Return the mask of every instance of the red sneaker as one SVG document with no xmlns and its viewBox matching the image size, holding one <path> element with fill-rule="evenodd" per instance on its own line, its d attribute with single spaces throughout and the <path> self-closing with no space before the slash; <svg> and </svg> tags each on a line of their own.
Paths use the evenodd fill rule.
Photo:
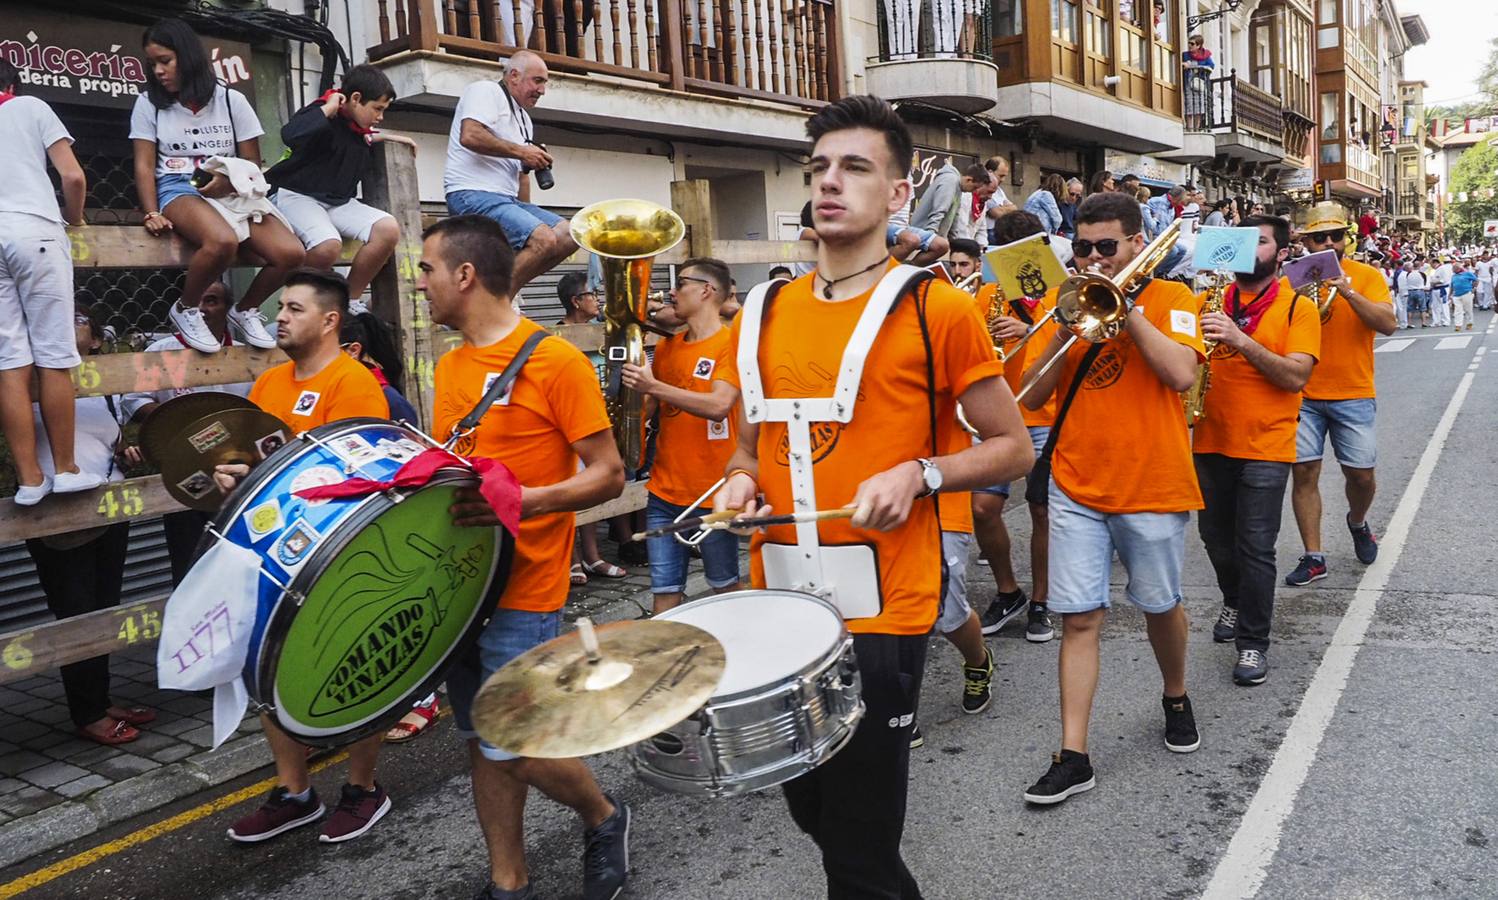
<svg viewBox="0 0 1498 900">
<path fill-rule="evenodd" d="M 321 829 L 319 836 L 319 842 L 333 843 L 351 840 L 365 833 L 391 809 L 392 803 L 385 791 L 376 783 L 373 789 L 368 791 L 349 784 L 343 786 L 340 801 Z"/>
<path fill-rule="evenodd" d="M 305 802 L 292 799 L 285 787 L 277 786 L 259 809 L 232 825 L 227 832 L 228 837 L 234 841 L 250 843 L 264 841 L 301 826 L 313 823 L 323 816 L 325 809 L 313 789 Z"/>
</svg>

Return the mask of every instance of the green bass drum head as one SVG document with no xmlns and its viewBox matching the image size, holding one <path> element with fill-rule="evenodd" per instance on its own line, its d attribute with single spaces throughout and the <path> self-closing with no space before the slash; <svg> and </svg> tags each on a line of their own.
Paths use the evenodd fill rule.
<svg viewBox="0 0 1498 900">
<path fill-rule="evenodd" d="M 442 472 L 427 485 L 395 501 L 385 494 L 374 495 L 319 548 L 290 587 L 305 598 L 299 605 L 283 597 L 266 629 L 267 643 L 260 660 L 259 684 L 272 686 L 275 715 L 281 727 L 300 742 L 316 746 L 340 746 L 389 727 L 442 681 L 449 666 L 468 650 L 491 615 L 505 586 L 514 540 L 504 529 L 454 526 L 449 511 L 457 488 L 477 486 L 472 475 Z"/>
</svg>

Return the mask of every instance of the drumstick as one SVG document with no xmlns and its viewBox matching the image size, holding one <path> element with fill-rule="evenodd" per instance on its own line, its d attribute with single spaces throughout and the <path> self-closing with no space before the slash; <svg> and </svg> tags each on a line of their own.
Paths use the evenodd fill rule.
<svg viewBox="0 0 1498 900">
<path fill-rule="evenodd" d="M 850 518 L 855 514 L 856 507 L 758 517 L 740 518 L 742 511 L 729 510 L 684 520 L 670 525 L 633 534 L 631 539 L 636 541 L 696 530 L 720 530 L 734 528 L 750 529 L 774 525 L 795 524 Z"/>
</svg>

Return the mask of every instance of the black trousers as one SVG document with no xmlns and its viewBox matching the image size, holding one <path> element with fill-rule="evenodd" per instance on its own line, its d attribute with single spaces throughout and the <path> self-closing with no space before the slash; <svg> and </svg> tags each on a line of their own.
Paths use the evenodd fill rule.
<svg viewBox="0 0 1498 900">
<path fill-rule="evenodd" d="M 207 525 L 212 519 L 208 513 L 195 510 L 185 510 L 162 515 L 162 525 L 171 567 L 171 580 L 174 587 L 181 583 L 195 558 L 195 551 Z"/>
<path fill-rule="evenodd" d="M 928 636 L 854 635 L 854 650 L 859 667 L 866 712 L 850 742 L 826 764 L 782 786 L 795 824 L 815 841 L 822 853 L 829 900 L 884 898 L 891 900 L 919 900 L 922 894 L 899 853 L 906 812 L 910 738 L 924 667 Z"/>
<path fill-rule="evenodd" d="M 1276 545 L 1287 482 L 1292 467 L 1289 463 L 1239 459 L 1216 454 L 1195 454 L 1195 465 L 1205 506 L 1198 516 L 1199 532 L 1217 577 L 1225 605 L 1238 611 L 1236 649 L 1265 651 L 1269 648 L 1275 588 L 1277 584 Z"/>
<path fill-rule="evenodd" d="M 130 524 L 126 522 L 107 527 L 102 535 L 79 547 L 63 550 L 50 548 L 40 539 L 27 539 L 26 546 L 36 566 L 39 579 L 50 609 L 59 620 L 119 605 Z M 105 717 L 109 703 L 109 656 L 101 656 L 62 666 L 60 670 L 71 718 L 79 728 Z"/>
</svg>

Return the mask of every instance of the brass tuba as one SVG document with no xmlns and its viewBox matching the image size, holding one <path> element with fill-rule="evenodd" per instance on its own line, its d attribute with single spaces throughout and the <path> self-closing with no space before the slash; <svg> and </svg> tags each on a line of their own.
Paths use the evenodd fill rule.
<svg viewBox="0 0 1498 900">
<path fill-rule="evenodd" d="M 1215 341 L 1204 340 L 1205 361 L 1199 365 L 1195 382 L 1182 396 L 1184 409 L 1188 426 L 1193 426 L 1205 416 L 1204 403 L 1206 394 L 1210 386 L 1211 372 L 1210 368 L 1212 355 L 1217 345 Z M 1215 277 L 1200 310 L 1202 315 L 1212 312 L 1223 312 L 1225 307 L 1225 293 L 1229 280 L 1227 276 L 1220 273 Z"/>
<path fill-rule="evenodd" d="M 571 219 L 570 232 L 579 247 L 598 256 L 603 266 L 605 299 L 603 350 L 606 368 L 605 400 L 618 448 L 626 468 L 634 470 L 643 467 L 646 442 L 642 395 L 621 385 L 621 369 L 624 364 L 645 365 L 644 332 L 647 320 L 652 258 L 674 247 L 686 233 L 682 219 L 670 209 L 646 200 L 618 199 L 597 202 L 581 210 Z"/>
<path fill-rule="evenodd" d="M 1178 219 L 1149 244 L 1123 269 L 1110 278 L 1092 271 L 1079 273 L 1066 279 L 1058 290 L 1055 318 L 1074 334 L 1027 382 L 1015 398 L 1019 402 L 1047 371 L 1063 358 L 1079 338 L 1097 344 L 1113 339 L 1121 333 L 1135 299 L 1148 284 L 1153 270 L 1164 261 L 1179 238 L 1182 222 Z"/>
</svg>

